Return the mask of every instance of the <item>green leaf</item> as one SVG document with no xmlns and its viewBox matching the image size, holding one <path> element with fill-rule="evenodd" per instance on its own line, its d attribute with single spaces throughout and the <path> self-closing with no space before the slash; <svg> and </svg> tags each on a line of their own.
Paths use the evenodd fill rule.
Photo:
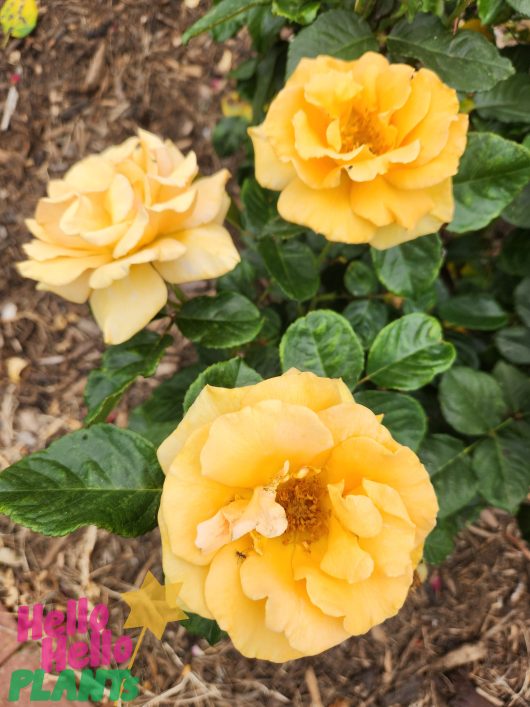
<svg viewBox="0 0 530 707">
<path fill-rule="evenodd" d="M 141 405 L 133 409 L 129 416 L 129 428 L 145 437 L 156 447 L 175 429 L 182 418 L 184 397 L 189 387 L 204 367 L 200 364 L 194 364 L 179 371 L 170 378 L 160 383 L 154 390 L 150 398 Z"/>
<path fill-rule="evenodd" d="M 475 498 L 477 491 L 477 480 L 472 468 L 470 458 L 464 454 L 464 443 L 456 438 L 443 434 L 435 434 L 426 438 L 420 448 L 419 455 L 429 472 L 437 495 L 439 506 L 438 518 L 443 519 L 463 509 Z"/>
<path fill-rule="evenodd" d="M 196 22 L 183 33 L 182 38 L 183 44 L 186 44 L 190 39 L 203 33 L 214 29 L 220 25 L 233 21 L 240 15 L 257 6 L 270 4 L 271 0 L 222 0 L 219 4 L 215 5 Z"/>
<path fill-rule="evenodd" d="M 443 471 L 454 461 L 464 453 L 465 446 L 463 441 L 450 435 L 441 433 L 428 435 L 423 442 L 419 450 L 419 457 L 427 469 L 431 477 Z"/>
<path fill-rule="evenodd" d="M 347 305 L 342 314 L 350 324 L 363 345 L 363 349 L 369 349 L 380 330 L 387 324 L 388 318 L 388 308 L 384 303 L 379 301 L 366 299 L 353 302 Z"/>
<path fill-rule="evenodd" d="M 391 53 L 404 57 L 416 59 L 437 73 L 444 82 L 460 91 L 469 92 L 489 89 L 515 72 L 509 60 L 501 56 L 495 46 L 479 33 L 465 30 L 458 31 L 455 35 L 436 17 L 428 14 L 418 14 L 410 24 L 406 19 L 400 21 L 392 30 L 388 38 L 388 47 Z"/>
<path fill-rule="evenodd" d="M 241 199 L 244 207 L 243 216 L 243 220 L 246 228 L 251 231 L 259 235 L 270 220 L 277 216 L 276 205 L 277 198 L 271 191 L 263 189 L 254 178 L 247 178 L 243 184 L 241 191 Z"/>
<path fill-rule="evenodd" d="M 493 375 L 499 383 L 503 392 L 505 401 L 508 406 L 509 411 L 513 414 L 521 412 L 530 412 L 530 377 L 524 374 L 515 367 L 500 360 L 495 366 L 493 370 Z"/>
<path fill-rule="evenodd" d="M 525 324 L 530 327 L 530 277 L 524 278 L 515 290 L 515 308 L 518 315 L 523 322 Z"/>
<path fill-rule="evenodd" d="M 521 230 L 516 230 L 508 235 L 504 240 L 503 246 L 499 260 L 499 267 L 505 272 L 512 275 L 521 276 L 530 275 L 530 232 Z"/>
<path fill-rule="evenodd" d="M 213 645 L 222 640 L 228 637 L 227 633 L 221 630 L 216 621 L 204 618 L 196 614 L 186 612 L 188 618 L 179 622 L 190 634 L 201 637 L 207 640 L 210 645 Z"/>
<path fill-rule="evenodd" d="M 358 379 L 364 364 L 364 356 L 361 344 L 350 325 L 341 315 L 329 310 L 318 310 L 296 320 L 286 331 L 280 343 L 280 356 L 283 372 L 295 367 L 301 370 L 311 371 L 321 376 L 336 378 L 343 378 L 348 385 L 353 385 Z"/>
<path fill-rule="evenodd" d="M 435 318 L 421 313 L 413 313 L 404 316 L 386 326 L 375 339 L 369 352 L 366 376 L 379 386 L 407 391 L 417 389 L 427 384 L 439 373 L 448 369 L 453 363 L 455 356 L 454 346 L 442 340 L 441 326 Z"/>
<path fill-rule="evenodd" d="M 377 279 L 372 269 L 362 261 L 355 260 L 350 262 L 345 272 L 344 279 L 344 284 L 349 293 L 355 296 L 364 296 L 375 292 L 378 288 L 378 284 Z"/>
<path fill-rule="evenodd" d="M 503 122 L 530 123 L 530 75 L 519 73 L 499 83 L 488 91 L 480 91 L 476 93 L 473 100 L 476 109 L 483 118 L 497 120 Z"/>
<path fill-rule="evenodd" d="M 495 337 L 495 342 L 497 347 L 500 352 L 508 361 L 518 364 L 530 364 L 530 329 L 523 326 L 513 326 L 504 329 L 498 332 Z"/>
<path fill-rule="evenodd" d="M 454 179 L 455 216 L 447 228 L 452 231 L 458 233 L 479 229 L 489 224 L 517 195 L 530 179 L 530 151 L 521 145 L 491 133 L 471 133 L 468 137 L 468 143 L 460 164 L 459 172 Z"/>
<path fill-rule="evenodd" d="M 384 250 L 371 249 L 372 260 L 379 279 L 391 292 L 404 296 L 413 297 L 429 288 L 435 281 L 442 263 L 442 242 L 437 234 L 422 237 L 406 243 Z"/>
<path fill-rule="evenodd" d="M 313 22 L 320 6 L 320 0 L 273 0 L 272 9 L 274 14 L 284 17 L 293 22 L 304 25 Z"/>
<path fill-rule="evenodd" d="M 428 564 L 437 565 L 441 564 L 454 550 L 455 544 L 453 539 L 457 532 L 452 526 L 444 523 L 438 523 L 426 539 L 423 557 Z"/>
<path fill-rule="evenodd" d="M 389 429 L 395 440 L 415 451 L 417 450 L 427 431 L 427 419 L 424 411 L 419 402 L 410 396 L 399 393 L 369 390 L 371 391 L 361 391 L 355 394 L 355 402 L 370 408 L 375 414 L 384 414 L 383 425 Z"/>
<path fill-rule="evenodd" d="M 215 150 L 220 157 L 227 157 L 232 155 L 249 139 L 247 132 L 249 124 L 247 120 L 240 116 L 230 116 L 221 118 L 214 128 L 212 134 L 212 142 Z"/>
<path fill-rule="evenodd" d="M 508 3 L 520 14 L 525 16 L 530 17 L 530 0 L 507 0 Z"/>
<path fill-rule="evenodd" d="M 368 51 L 378 51 L 378 44 L 367 23 L 352 11 L 341 10 L 332 10 L 321 14 L 312 25 L 300 31 L 289 45 L 286 75 L 290 76 L 302 58 L 323 55 L 327 55 L 347 60 L 352 60 L 361 56 Z"/>
<path fill-rule="evenodd" d="M 245 363 L 241 357 L 235 357 L 227 361 L 218 362 L 212 365 L 202 372 L 190 386 L 184 398 L 183 407 L 184 413 L 186 413 L 204 387 L 208 385 L 217 387 L 234 388 L 254 384 L 261 381 L 262 377 Z"/>
<path fill-rule="evenodd" d="M 310 248 L 305 244 L 295 240 L 280 242 L 271 237 L 261 238 L 258 244 L 258 250 L 262 257 L 269 273 L 278 284 L 287 297 L 300 301 L 308 300 L 314 296 L 318 290 L 320 282 L 316 258 Z"/>
<path fill-rule="evenodd" d="M 530 229 L 530 182 L 504 210 L 501 215 L 504 220 L 513 225 L 522 228 Z"/>
<path fill-rule="evenodd" d="M 156 519 L 164 476 L 158 463 L 155 448 L 138 434 L 106 424 L 99 424 L 69 434 L 54 442 L 45 450 L 29 455 L 0 473 L 0 510 L 14 521 L 46 535 L 65 535 L 82 526 L 95 525 L 117 534 L 129 537 L 144 534 L 156 526 Z"/>
<path fill-rule="evenodd" d="M 530 425 L 522 422 L 511 423 L 488 438 L 479 442 L 474 452 L 473 459 L 473 467 L 479 480 L 479 491 L 488 502 L 511 513 L 515 512 L 518 506 L 527 495 L 530 484 Z"/>
<path fill-rule="evenodd" d="M 500 12 L 504 5 L 504 0 L 478 0 L 477 4 L 479 16 L 482 24 L 487 25 L 493 24 L 497 16 Z"/>
<path fill-rule="evenodd" d="M 90 371 L 84 393 L 84 398 L 88 408 L 88 412 L 84 422 L 88 425 L 105 420 L 125 392 L 138 376 L 148 377 L 154 374 L 166 349 L 174 340 L 169 336 L 161 336 L 151 331 L 141 331 L 131 339 L 121 344 L 109 347 L 103 355 L 101 368 Z"/>
<path fill-rule="evenodd" d="M 257 336 L 263 324 L 263 320 L 257 307 L 245 297 L 235 292 L 222 292 L 213 297 L 204 296 L 196 297 L 186 302 L 182 307 L 177 316 L 177 324 L 185 337 L 204 346 L 214 348 L 229 348 L 242 345 L 251 341 Z"/>
<path fill-rule="evenodd" d="M 217 281 L 217 292 L 228 291 L 236 291 L 242 294 L 251 300 L 255 298 L 257 293 L 256 281 L 257 277 L 256 267 L 247 259 L 243 255 L 242 259 L 234 269 L 221 277 Z"/>
<path fill-rule="evenodd" d="M 499 329 L 508 323 L 508 316 L 492 295 L 484 293 L 475 293 L 454 296 L 439 305 L 438 310 L 441 319 L 457 326 L 486 331 Z"/>
<path fill-rule="evenodd" d="M 457 431 L 467 435 L 482 435 L 501 423 L 506 411 L 506 407 L 500 386 L 493 376 L 470 368 L 455 366 L 443 376 L 439 390 L 439 396 L 442 413 L 447 422 Z"/>
</svg>

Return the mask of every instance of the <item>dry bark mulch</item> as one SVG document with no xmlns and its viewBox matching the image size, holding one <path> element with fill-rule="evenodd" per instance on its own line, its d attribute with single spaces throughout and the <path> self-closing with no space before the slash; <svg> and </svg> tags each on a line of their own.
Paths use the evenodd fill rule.
<svg viewBox="0 0 530 707">
<path fill-rule="evenodd" d="M 19 102 L 8 131 L 0 134 L 0 469 L 81 425 L 84 413 L 82 394 L 88 372 L 97 364 L 101 350 L 100 335 L 86 308 L 34 290 L 33 283 L 21 281 L 12 265 L 21 258 L 20 244 L 28 238 L 22 218 L 30 216 L 48 178 L 61 175 L 76 159 L 128 137 L 138 125 L 173 139 L 182 150 L 195 149 L 204 173 L 220 168 L 210 143 L 211 130 L 218 117 L 220 96 L 230 86 L 226 73 L 247 45 L 242 37 L 220 48 L 204 36 L 182 48 L 181 32 L 207 3 L 193 11 L 180 0 L 43 0 L 37 32 L 22 41 L 11 41 L 0 57 L 0 111 L 16 67 L 22 67 Z M 522 706 L 530 704 L 530 552 L 518 535 L 514 521 L 504 514 L 489 512 L 459 540 L 456 552 L 440 569 L 432 569 L 426 583 L 415 588 L 400 615 L 362 637 L 354 638 L 320 656 L 282 665 L 244 659 L 225 641 L 211 648 L 173 623 L 160 641 L 147 637 L 133 671 L 140 678 L 142 695 L 131 704 L 192 705 L 277 705 L 421 707 L 455 707 Z M 127 611 L 119 594 L 140 584 L 148 569 L 162 579 L 158 531 L 130 541 L 87 527 L 66 538 L 46 538 L 1 518 L 0 523 L 0 595 L 3 606 L 13 615 L 19 605 L 44 601 L 50 607 L 64 607 L 67 599 L 83 596 L 110 605 L 112 633 L 120 635 Z M 158 372 L 159 379 L 169 375 L 191 357 L 185 341 L 177 341 Z M 126 426 L 128 409 L 153 386 L 152 381 L 139 384 L 119 407 L 115 423 Z"/>
</svg>

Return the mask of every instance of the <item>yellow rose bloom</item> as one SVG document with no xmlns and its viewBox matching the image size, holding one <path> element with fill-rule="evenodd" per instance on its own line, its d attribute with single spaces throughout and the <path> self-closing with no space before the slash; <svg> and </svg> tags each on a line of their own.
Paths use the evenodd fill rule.
<svg viewBox="0 0 530 707">
<path fill-rule="evenodd" d="M 417 71 L 409 65 L 391 64 L 380 54 L 369 52 L 356 61 L 345 61 L 325 56 L 302 60 L 272 103 L 262 124 L 249 130 L 254 145 L 257 181 L 264 187 L 279 191 L 278 211 L 284 219 L 310 228 L 324 235 L 328 240 L 349 243 L 368 243 L 375 248 L 385 249 L 420 236 L 438 231 L 442 224 L 451 220 L 454 208 L 451 177 L 456 174 L 460 157 L 465 149 L 468 117 L 460 113 L 457 92 L 447 86 L 431 71 L 423 68 Z"/>
<path fill-rule="evenodd" d="M 38 281 L 38 289 L 50 291 L 76 303 L 88 301 L 107 344 L 118 344 L 128 339 L 146 325 L 167 302 L 167 289 L 164 281 L 175 284 L 217 277 L 233 269 L 239 261 L 239 255 L 228 232 L 222 225 L 230 203 L 224 187 L 230 174 L 225 170 L 195 180 L 198 170 L 195 153 L 183 155 L 175 145 L 143 130 L 139 130 L 138 135 L 97 155 L 92 155 L 75 164 L 61 180 L 51 180 L 48 186 L 48 196 L 39 200 L 34 218 L 25 221 L 35 239 L 23 246 L 29 259 L 17 265 L 21 275 Z"/>
<path fill-rule="evenodd" d="M 165 581 L 183 583 L 179 598 L 183 609 L 217 621 L 230 636 L 236 648 L 246 656 L 279 662 L 319 653 L 393 616 L 405 601 L 426 537 L 435 524 L 438 502 L 426 471 L 413 451 L 397 443 L 371 410 L 356 403 L 342 380 L 325 378 L 293 369 L 281 376 L 245 387 L 229 389 L 206 386 L 172 435 L 159 448 L 158 457 L 166 474 L 159 513 Z"/>
</svg>

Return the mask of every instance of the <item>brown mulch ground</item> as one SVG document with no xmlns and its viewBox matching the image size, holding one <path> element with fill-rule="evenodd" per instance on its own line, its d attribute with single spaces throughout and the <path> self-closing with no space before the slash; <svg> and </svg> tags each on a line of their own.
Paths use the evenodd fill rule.
<svg viewBox="0 0 530 707">
<path fill-rule="evenodd" d="M 21 257 L 20 244 L 27 238 L 22 219 L 30 214 L 49 177 L 57 176 L 87 152 L 100 150 L 130 135 L 138 125 L 172 138 L 184 151 L 193 147 L 206 174 L 219 166 L 210 144 L 210 131 L 218 116 L 220 95 L 227 86 L 226 74 L 245 44 L 240 39 L 219 48 L 203 37 L 182 48 L 180 34 L 197 14 L 180 0 L 43 0 L 37 32 L 23 41 L 11 41 L 0 57 L 0 111 L 14 71 L 21 65 L 20 99 L 9 130 L 0 137 L 0 469 L 79 426 L 84 414 L 82 393 L 88 371 L 98 363 L 101 347 L 99 333 L 86 309 L 36 291 L 32 283 L 21 281 L 12 266 Z M 241 658 L 227 641 L 211 648 L 171 625 L 161 642 L 147 637 L 133 672 L 141 678 L 142 696 L 131 704 L 262 705 L 391 706 L 480 707 L 530 704 L 530 552 L 518 538 L 514 522 L 502 514 L 487 512 L 481 523 L 464 534 L 453 557 L 413 592 L 399 617 L 318 657 L 279 666 Z M 159 540 L 156 532 L 131 542 L 88 527 L 67 538 L 46 538 L 4 520 L 0 520 L 0 587 L 2 604 L 13 614 L 19 604 L 41 601 L 60 608 L 68 598 L 84 597 L 109 604 L 114 635 L 120 634 L 127 609 L 118 595 L 141 582 L 148 568 L 161 579 Z M 159 371 L 159 376 L 171 374 L 188 355 L 184 342 L 177 343 Z M 117 424 L 127 423 L 127 400 L 118 411 Z M 15 358 L 26 364 L 17 382 Z"/>
</svg>

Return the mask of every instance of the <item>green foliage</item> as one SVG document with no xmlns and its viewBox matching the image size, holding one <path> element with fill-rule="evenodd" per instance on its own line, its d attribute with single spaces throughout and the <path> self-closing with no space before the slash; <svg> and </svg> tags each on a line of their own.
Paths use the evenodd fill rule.
<svg viewBox="0 0 530 707">
<path fill-rule="evenodd" d="M 262 380 L 262 377 L 245 363 L 243 359 L 239 357 L 235 357 L 226 361 L 221 361 L 212 365 L 198 375 L 198 376 L 189 387 L 184 398 L 183 405 L 184 414 L 188 410 L 204 387 L 208 385 L 220 387 L 231 388 L 254 384 Z"/>
<path fill-rule="evenodd" d="M 258 249 L 269 274 L 278 285 L 286 296 L 297 301 L 304 301 L 312 298 L 316 293 L 319 287 L 319 275 L 315 256 L 307 244 L 294 240 L 282 242 L 275 238 L 268 236 L 259 241 Z"/>
<path fill-rule="evenodd" d="M 443 340 L 441 326 L 435 318 L 421 313 L 413 313 L 404 316 L 384 327 L 375 339 L 369 352 L 367 367 L 367 378 L 379 386 L 404 391 L 415 390 L 427 384 L 438 374 L 448 369 L 454 361 L 455 353 L 453 345 Z"/>
<path fill-rule="evenodd" d="M 424 292 L 434 283 L 442 263 L 442 244 L 438 235 L 429 235 L 415 240 L 383 251 L 371 249 L 372 260 L 379 279 L 390 291 L 403 296 L 414 297 Z"/>
<path fill-rule="evenodd" d="M 487 225 L 509 205 L 530 179 L 530 150 L 518 144 L 491 133 L 471 133 L 468 138 L 468 143 L 460 165 L 459 171 L 454 180 L 454 192 L 456 207 L 454 218 L 448 228 L 457 234 L 481 228 Z"/>
<path fill-rule="evenodd" d="M 135 433 L 105 424 L 99 424 L 87 429 L 76 431 L 54 442 L 45 450 L 30 455 L 9 467 L 0 476 L 0 511 L 35 531 L 50 535 L 65 535 L 82 526 L 92 524 L 123 536 L 139 536 L 155 527 L 163 477 L 153 445 Z"/>
<path fill-rule="evenodd" d="M 189 633 L 206 639 L 210 645 L 213 645 L 227 637 L 226 632 L 222 631 L 216 622 L 210 619 L 206 619 L 198 615 L 192 613 L 186 612 L 188 617 L 187 619 L 180 621 L 181 624 Z"/>
<path fill-rule="evenodd" d="M 373 293 L 377 290 L 378 284 L 377 279 L 372 269 L 363 262 L 354 260 L 347 267 L 344 277 L 344 284 L 349 293 L 355 296 L 365 296 Z"/>
<path fill-rule="evenodd" d="M 367 23 L 356 14 L 343 10 L 332 10 L 320 15 L 313 24 L 300 32 L 290 44 L 289 49 L 287 67 L 287 77 L 292 73 L 302 58 L 307 57 L 314 57 L 325 54 L 343 59 L 356 59 L 367 51 L 377 51 L 378 47 L 377 42 Z"/>
<path fill-rule="evenodd" d="M 181 370 L 169 379 L 164 381 L 157 386 L 148 400 L 133 410 L 129 416 L 129 428 L 145 437 L 155 446 L 159 446 L 164 439 L 171 434 L 182 418 L 184 398 L 189 387 L 204 367 L 200 364 L 195 364 Z"/>
<path fill-rule="evenodd" d="M 416 451 L 427 431 L 427 417 L 420 403 L 411 396 L 400 393 L 372 390 L 355 393 L 355 401 L 369 408 L 375 413 L 384 415 L 383 423 L 390 431 L 396 440 Z"/>
<path fill-rule="evenodd" d="M 443 376 L 440 386 L 440 401 L 442 413 L 449 424 L 456 430 L 466 435 L 479 435 L 484 434 L 496 427 L 502 422 L 506 409 L 505 403 L 500 385 L 493 376 L 470 368 L 455 366 Z"/>
<path fill-rule="evenodd" d="M 388 323 L 389 312 L 387 306 L 382 302 L 377 300 L 365 299 L 352 302 L 348 304 L 342 313 L 343 317 L 349 322 L 357 335 L 364 349 L 369 349 L 378 333 Z"/>
<path fill-rule="evenodd" d="M 166 349 L 173 340 L 168 336 L 159 336 L 153 332 L 142 331 L 125 343 L 110 347 L 104 353 L 101 367 L 92 371 L 89 375 L 85 389 L 84 396 L 88 411 L 85 421 L 86 425 L 104 421 L 110 412 L 117 404 L 124 393 L 139 376 L 147 377 L 153 375 Z"/>
<path fill-rule="evenodd" d="M 273 0 L 272 5 L 272 9 L 273 13 L 286 18 L 291 21 L 304 25 L 311 23 L 316 17 L 320 4 L 320 0 Z"/>
<path fill-rule="evenodd" d="M 176 320 L 183 334 L 192 341 L 207 347 L 218 348 L 229 348 L 239 346 L 254 339 L 263 324 L 263 320 L 257 307 L 245 297 L 235 292 L 222 292 L 216 296 L 212 297 L 205 296 L 197 297 L 186 302 L 178 313 Z"/>
<path fill-rule="evenodd" d="M 207 31 L 212 31 L 222 25 L 232 22 L 242 14 L 257 6 L 270 4 L 270 0 L 220 0 L 222 1 L 215 5 L 193 25 L 186 30 L 181 38 L 185 45 L 190 39 Z"/>
<path fill-rule="evenodd" d="M 501 56 L 495 46 L 479 33 L 463 30 L 456 33 L 445 27 L 437 17 L 427 14 L 417 14 L 412 23 L 404 19 L 393 28 L 388 38 L 388 48 L 393 55 L 415 59 L 434 71 L 449 85 L 461 91 L 482 91 L 490 89 L 498 83 L 513 74 L 514 70 L 509 60 Z"/>
<path fill-rule="evenodd" d="M 441 318 L 453 325 L 479 330 L 497 330 L 508 324 L 508 315 L 493 297 L 487 293 L 478 293 L 480 294 L 459 295 L 452 297 L 440 304 L 439 311 Z"/>
<path fill-rule="evenodd" d="M 530 123 L 530 75 L 517 73 L 504 81 L 498 83 L 488 91 L 479 91 L 474 98 L 475 107 L 482 117 L 509 123 L 513 122 L 520 123 Z"/>
<path fill-rule="evenodd" d="M 298 319 L 287 329 L 280 343 L 280 356 L 283 372 L 293 367 L 314 372 L 318 375 L 336 378 L 343 378 L 349 385 L 353 385 L 358 379 L 364 365 L 364 356 L 361 343 L 346 319 L 333 311 L 325 310 L 318 310 Z"/>
</svg>

